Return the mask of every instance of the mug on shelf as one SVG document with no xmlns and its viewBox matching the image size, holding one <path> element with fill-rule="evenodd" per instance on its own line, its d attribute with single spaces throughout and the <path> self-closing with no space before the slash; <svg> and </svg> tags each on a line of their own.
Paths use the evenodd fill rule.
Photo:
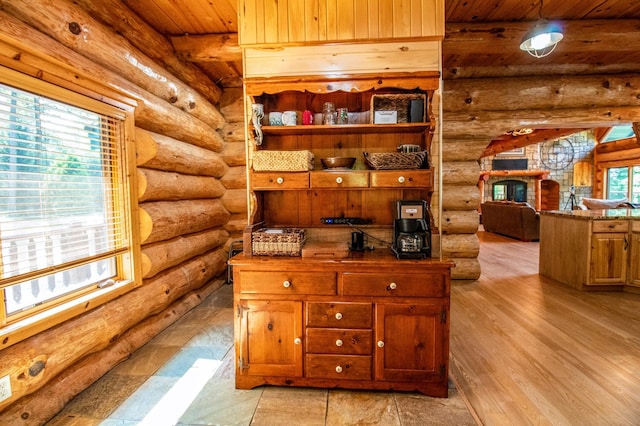
<svg viewBox="0 0 640 426">
<path fill-rule="evenodd" d="M 296 111 L 284 111 L 282 114 L 282 125 L 287 126 L 293 126 L 297 125 L 297 115 Z"/>
<path fill-rule="evenodd" d="M 274 126 L 279 126 L 283 125 L 282 118 L 284 113 L 280 112 L 270 112 L 269 115 L 269 125 Z"/>
</svg>

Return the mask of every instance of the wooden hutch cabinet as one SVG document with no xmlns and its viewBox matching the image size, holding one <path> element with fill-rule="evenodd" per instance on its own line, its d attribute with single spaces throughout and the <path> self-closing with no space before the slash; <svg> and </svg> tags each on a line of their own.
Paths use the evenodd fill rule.
<svg viewBox="0 0 640 426">
<path fill-rule="evenodd" d="M 232 257 L 235 313 L 236 387 L 245 389 L 265 384 L 363 389 L 416 390 L 432 396 L 447 397 L 448 381 L 450 261 L 436 257 L 421 259 L 399 259 L 389 250 L 393 235 L 394 205 L 397 200 L 425 200 L 429 207 L 434 189 L 433 167 L 430 151 L 434 125 L 431 112 L 431 100 L 439 85 L 438 73 L 404 73 L 379 76 L 347 76 L 329 80 L 325 77 L 245 78 L 249 220 L 242 253 Z M 305 228 L 308 244 L 313 241 L 332 242 L 343 245 L 345 252 L 337 255 L 322 253 L 316 256 L 255 256 L 251 251 L 251 231 L 259 226 L 274 228 Z M 261 144 L 256 144 L 257 131 L 250 116 L 252 103 L 264 105 L 264 113 L 290 111 L 320 113 L 327 101 L 339 108 L 347 108 L 354 118 L 349 124 L 301 124 L 301 116 L 295 126 L 270 125 L 263 120 Z M 424 99 L 424 118 L 419 121 L 374 125 L 370 117 L 372 100 L 376 95 L 414 95 Z M 258 150 L 289 151 L 310 151 L 315 159 L 313 168 L 305 171 L 257 171 L 251 166 Z M 379 170 L 367 167 L 363 153 L 395 152 L 399 145 L 416 145 L 427 154 L 426 167 L 396 170 Z M 352 233 L 357 228 L 375 237 L 364 251 L 346 251 Z M 326 157 L 356 157 L 353 169 L 324 170 L 319 160 Z M 326 218 L 360 218 L 365 222 L 356 226 L 327 224 Z M 432 233 L 437 234 L 438 228 L 432 223 Z"/>
</svg>

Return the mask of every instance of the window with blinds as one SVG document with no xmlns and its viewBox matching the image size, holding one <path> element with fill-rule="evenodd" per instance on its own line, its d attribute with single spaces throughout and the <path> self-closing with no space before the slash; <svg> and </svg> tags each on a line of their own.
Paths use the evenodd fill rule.
<svg viewBox="0 0 640 426">
<path fill-rule="evenodd" d="M 0 289 L 3 293 L 4 304 L 0 317 L 6 323 L 110 285 L 121 278 L 122 256 L 128 253 L 130 244 L 126 224 L 124 180 L 120 145 L 123 138 L 124 115 L 114 108 L 92 100 L 82 107 L 5 84 L 0 84 Z"/>
</svg>

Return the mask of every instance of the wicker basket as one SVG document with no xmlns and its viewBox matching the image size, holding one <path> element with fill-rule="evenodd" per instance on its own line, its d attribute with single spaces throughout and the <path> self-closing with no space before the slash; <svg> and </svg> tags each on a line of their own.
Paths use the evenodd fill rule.
<svg viewBox="0 0 640 426">
<path fill-rule="evenodd" d="M 252 233 L 252 255 L 280 256 L 301 256 L 302 248 L 306 240 L 306 233 L 304 229 L 293 228 L 275 229 L 268 229 L 264 228 Z"/>
<path fill-rule="evenodd" d="M 253 153 L 253 169 L 256 171 L 306 171 L 313 170 L 314 166 L 314 154 L 308 150 L 298 151 L 280 151 L 258 150 Z"/>
<path fill-rule="evenodd" d="M 373 125 L 375 122 L 375 111 L 397 111 L 397 123 L 406 123 L 411 122 L 411 100 L 418 100 L 422 105 L 422 116 L 420 122 L 426 122 L 426 115 L 427 107 L 426 94 L 416 93 L 413 94 L 376 94 L 371 97 L 371 109 L 370 120 Z"/>
<path fill-rule="evenodd" d="M 365 162 L 372 168 L 378 170 L 413 169 L 421 168 L 426 164 L 427 156 L 427 151 L 420 151 L 418 152 L 405 153 L 403 152 L 374 153 L 364 152 Z"/>
</svg>

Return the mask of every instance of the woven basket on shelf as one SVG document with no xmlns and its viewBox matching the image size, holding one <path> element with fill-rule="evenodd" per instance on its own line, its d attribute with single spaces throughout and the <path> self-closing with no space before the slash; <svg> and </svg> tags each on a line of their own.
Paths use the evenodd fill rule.
<svg viewBox="0 0 640 426">
<path fill-rule="evenodd" d="M 282 256 L 301 256 L 302 248 L 306 240 L 306 233 L 304 229 L 293 228 L 275 229 L 268 229 L 264 228 L 251 233 L 252 245 L 252 255 Z"/>
<path fill-rule="evenodd" d="M 281 151 L 260 150 L 253 152 L 253 169 L 256 171 L 304 171 L 313 170 L 314 166 L 314 154 L 308 150 L 298 151 Z"/>
<path fill-rule="evenodd" d="M 418 152 L 405 153 L 403 152 L 373 153 L 363 153 L 367 164 L 372 168 L 378 170 L 412 169 L 422 168 L 427 159 L 427 151 L 420 151 Z"/>
<path fill-rule="evenodd" d="M 411 100 L 418 100 L 422 105 L 422 111 L 419 122 L 426 122 L 427 101 L 425 94 L 417 93 L 413 93 L 409 94 L 376 94 L 371 97 L 371 113 L 370 117 L 371 123 L 375 123 L 375 111 L 397 111 L 397 123 L 406 123 L 411 122 Z"/>
</svg>

